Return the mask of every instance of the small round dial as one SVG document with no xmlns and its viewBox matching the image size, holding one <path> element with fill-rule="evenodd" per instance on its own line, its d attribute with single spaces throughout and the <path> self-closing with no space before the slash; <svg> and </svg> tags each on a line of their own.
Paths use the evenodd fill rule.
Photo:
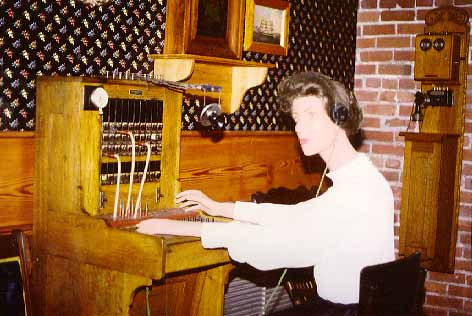
<svg viewBox="0 0 472 316">
<path fill-rule="evenodd" d="M 100 110 L 101 110 L 107 106 L 108 100 L 108 95 L 106 91 L 106 90 L 101 87 L 97 87 L 97 88 L 93 90 L 90 96 L 90 100 L 92 104 Z"/>
</svg>

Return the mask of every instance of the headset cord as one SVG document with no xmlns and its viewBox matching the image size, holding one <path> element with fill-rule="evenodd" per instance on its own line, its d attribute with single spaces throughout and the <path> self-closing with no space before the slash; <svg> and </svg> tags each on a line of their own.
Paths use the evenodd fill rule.
<svg viewBox="0 0 472 316">
<path fill-rule="evenodd" d="M 319 196 L 324 179 L 328 168 L 328 166 L 326 165 L 322 174 L 319 185 L 316 192 L 315 197 L 315 198 Z M 269 298 L 267 302 L 264 306 L 261 315 L 262 316 L 266 315 L 267 308 L 269 307 L 273 299 L 276 292 L 275 290 L 274 290 Z M 279 279 L 275 288 L 276 289 L 280 286 L 287 272 L 287 268 L 285 268 Z"/>
</svg>

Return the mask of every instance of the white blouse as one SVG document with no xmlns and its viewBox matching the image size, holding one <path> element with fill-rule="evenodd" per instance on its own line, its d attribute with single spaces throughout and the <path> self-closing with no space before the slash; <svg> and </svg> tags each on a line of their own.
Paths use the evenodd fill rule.
<svg viewBox="0 0 472 316">
<path fill-rule="evenodd" d="M 236 202 L 234 216 L 235 220 L 227 223 L 204 223 L 202 227 L 202 243 L 205 248 L 227 248 L 232 259 L 239 262 L 245 262 L 261 270 L 289 267 L 302 267 L 314 265 L 314 275 L 320 297 L 334 302 L 347 304 L 358 302 L 360 270 L 366 266 L 394 260 L 394 200 L 390 186 L 383 176 L 373 165 L 365 154 L 360 154 L 354 160 L 338 169 L 327 174 L 334 184 L 321 196 L 293 205 L 282 205 L 267 203 L 258 204 L 247 202 Z"/>
</svg>

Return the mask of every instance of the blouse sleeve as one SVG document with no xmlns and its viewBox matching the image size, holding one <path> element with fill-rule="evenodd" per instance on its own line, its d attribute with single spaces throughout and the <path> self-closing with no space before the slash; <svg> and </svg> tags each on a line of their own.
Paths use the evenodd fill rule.
<svg viewBox="0 0 472 316">
<path fill-rule="evenodd" d="M 230 256 L 234 260 L 243 263 L 247 263 L 260 270 L 267 270 L 285 267 L 301 267 L 313 265 L 314 256 L 307 256 L 307 253 L 312 253 L 322 254 L 322 247 L 329 246 L 322 242 L 318 243 L 307 242 L 306 238 L 310 238 L 306 234 L 300 233 L 293 235 L 284 231 L 283 227 L 267 226 L 258 225 L 235 221 L 227 223 L 204 223 L 202 229 L 202 244 L 204 248 L 227 248 Z"/>
<path fill-rule="evenodd" d="M 234 219 L 245 222 L 254 223 L 264 225 L 268 225 L 285 222 L 291 218 L 295 213 L 305 208 L 309 201 L 293 205 L 289 205 L 266 203 L 261 203 L 259 204 L 251 202 L 241 202 L 239 201 L 235 203 L 234 214 Z"/>
<path fill-rule="evenodd" d="M 287 209 L 278 209 L 278 205 L 242 203 L 238 207 L 249 206 L 248 210 L 262 213 L 257 216 L 240 216 L 247 222 L 235 221 L 227 223 L 204 223 L 202 227 L 202 243 L 205 248 L 217 248 L 222 247 L 227 248 L 232 259 L 241 262 L 245 262 L 261 270 L 266 270 L 284 267 L 301 267 L 313 265 L 317 261 L 338 241 L 334 236 L 343 237 L 341 233 L 337 234 L 336 231 L 342 232 L 346 225 L 355 224 L 345 219 L 339 221 L 335 219 L 340 215 L 335 212 L 337 205 L 332 205 L 330 210 L 326 209 L 298 207 L 291 210 L 291 217 L 284 214 L 289 213 Z M 276 216 L 277 220 L 273 220 L 274 211 L 281 215 Z M 248 222 L 257 222 L 263 224 L 254 224 Z M 249 209 L 254 207 L 258 209 Z"/>
</svg>

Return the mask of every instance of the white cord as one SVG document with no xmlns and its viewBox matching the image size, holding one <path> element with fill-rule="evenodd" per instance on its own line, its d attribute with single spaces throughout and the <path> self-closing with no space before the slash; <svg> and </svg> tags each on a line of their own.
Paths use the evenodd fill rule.
<svg viewBox="0 0 472 316">
<path fill-rule="evenodd" d="M 113 215 L 113 219 L 114 221 L 117 217 L 118 207 L 120 188 L 121 176 L 121 162 L 120 158 L 118 154 L 115 154 L 114 157 L 116 158 L 117 162 L 118 169 L 117 178 L 116 188 L 114 204 Z"/>
<path fill-rule="evenodd" d="M 147 171 L 150 159 L 151 153 L 151 146 L 149 142 L 146 142 L 145 145 L 147 148 L 147 152 L 145 166 L 142 177 L 139 191 L 134 211 L 134 218 L 137 218 L 138 212 L 138 208 L 140 211 L 141 207 L 141 198 L 144 185 L 146 178 Z"/>
<path fill-rule="evenodd" d="M 131 207 L 130 206 L 132 189 L 135 165 L 135 139 L 133 134 L 130 130 L 126 133 L 130 136 L 132 149 L 131 170 L 130 174 L 129 187 L 127 200 L 125 212 L 127 217 L 128 216 L 129 216 L 131 212 Z"/>
</svg>

